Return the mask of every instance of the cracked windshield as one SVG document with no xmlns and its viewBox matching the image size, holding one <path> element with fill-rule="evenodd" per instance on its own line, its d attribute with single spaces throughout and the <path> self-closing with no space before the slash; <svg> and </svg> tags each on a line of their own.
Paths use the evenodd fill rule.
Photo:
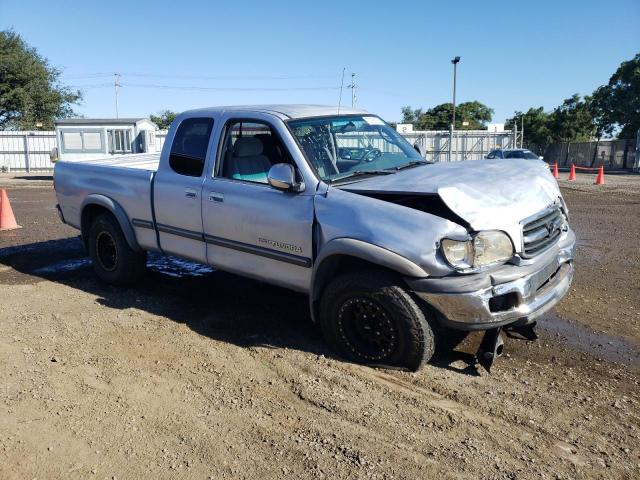
<svg viewBox="0 0 640 480">
<path fill-rule="evenodd" d="M 334 182 L 361 176 L 382 175 L 390 174 L 402 169 L 427 163 L 420 155 L 404 138 L 378 117 L 366 115 L 367 116 L 341 116 L 290 121 L 289 124 L 305 155 L 320 177 L 327 182 Z"/>
</svg>

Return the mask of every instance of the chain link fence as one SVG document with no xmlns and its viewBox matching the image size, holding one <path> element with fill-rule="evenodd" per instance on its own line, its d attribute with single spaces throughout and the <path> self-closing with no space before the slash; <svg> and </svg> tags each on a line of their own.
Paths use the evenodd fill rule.
<svg viewBox="0 0 640 480">
<path fill-rule="evenodd" d="M 544 154 L 545 160 L 551 163 L 557 162 L 558 165 L 567 167 L 573 164 L 577 166 L 594 167 L 603 166 L 610 169 L 633 169 L 636 162 L 636 140 L 630 139 L 623 139 L 619 140 L 605 140 L 590 142 L 557 143 L 548 146 Z"/>
<path fill-rule="evenodd" d="M 401 134 L 410 144 L 420 146 L 421 152 L 428 161 L 438 162 L 484 159 L 491 150 L 515 148 L 520 139 L 515 137 L 514 132 L 508 130 L 501 132 L 491 132 L 484 130 L 462 130 L 454 132 L 451 148 L 451 156 L 449 155 L 450 131 L 424 131 L 402 132 Z"/>
</svg>

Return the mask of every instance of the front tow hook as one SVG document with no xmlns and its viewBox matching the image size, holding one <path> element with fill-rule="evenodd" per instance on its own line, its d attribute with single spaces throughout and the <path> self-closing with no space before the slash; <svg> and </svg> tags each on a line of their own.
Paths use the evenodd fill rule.
<svg viewBox="0 0 640 480">
<path fill-rule="evenodd" d="M 498 327 L 498 328 L 487 330 L 484 335 L 481 342 L 476 355 L 477 362 L 489 372 L 495 360 L 502 355 L 504 343 L 501 334 L 502 327 Z"/>
</svg>

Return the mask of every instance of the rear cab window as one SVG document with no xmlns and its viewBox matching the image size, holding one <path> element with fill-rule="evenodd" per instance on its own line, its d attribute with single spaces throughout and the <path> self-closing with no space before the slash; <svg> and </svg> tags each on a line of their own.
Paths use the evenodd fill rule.
<svg viewBox="0 0 640 480">
<path fill-rule="evenodd" d="M 171 149 L 169 160 L 169 164 L 172 170 L 181 175 L 197 177 L 202 175 L 204 168 L 209 141 L 213 127 L 214 120 L 211 118 L 187 118 L 180 123 L 176 132 Z"/>
</svg>

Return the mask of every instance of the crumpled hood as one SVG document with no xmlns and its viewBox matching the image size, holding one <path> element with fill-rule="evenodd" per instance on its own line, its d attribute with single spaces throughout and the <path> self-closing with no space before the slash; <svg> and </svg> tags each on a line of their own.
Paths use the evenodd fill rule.
<svg viewBox="0 0 640 480">
<path fill-rule="evenodd" d="M 536 214 L 556 201 L 561 195 L 556 181 L 551 174 L 547 164 L 537 160 L 495 159 L 432 164 L 407 169 L 391 175 L 377 176 L 350 184 L 344 188 L 355 193 L 373 192 L 407 194 L 415 193 L 438 194 L 447 206 L 460 217 L 469 223 L 474 230 L 499 229 L 515 233 L 515 227 L 524 219 Z"/>
</svg>

